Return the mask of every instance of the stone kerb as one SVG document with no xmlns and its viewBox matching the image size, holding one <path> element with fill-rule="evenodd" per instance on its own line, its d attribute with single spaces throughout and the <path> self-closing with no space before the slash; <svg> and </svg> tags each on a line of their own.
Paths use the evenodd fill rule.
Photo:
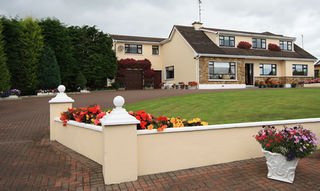
<svg viewBox="0 0 320 191">
<path fill-rule="evenodd" d="M 138 167 L 137 134 L 136 125 L 141 122 L 132 116 L 122 107 L 125 102 L 124 98 L 120 96 L 116 96 L 113 101 L 115 107 L 110 114 L 103 117 L 100 121 L 103 127 L 104 153 L 103 173 L 104 177 L 105 184 L 114 184 L 124 182 L 137 180 L 138 174 Z"/>
<path fill-rule="evenodd" d="M 49 99 L 50 109 L 50 139 L 51 141 L 56 140 L 55 130 L 55 126 L 54 121 L 56 117 L 60 117 L 60 113 L 63 111 L 65 111 L 69 108 L 72 108 L 72 104 L 74 101 L 73 99 L 68 96 L 67 95 L 65 92 L 66 89 L 64 85 L 59 85 L 58 88 L 59 93 L 53 98 L 50 101 Z"/>
</svg>

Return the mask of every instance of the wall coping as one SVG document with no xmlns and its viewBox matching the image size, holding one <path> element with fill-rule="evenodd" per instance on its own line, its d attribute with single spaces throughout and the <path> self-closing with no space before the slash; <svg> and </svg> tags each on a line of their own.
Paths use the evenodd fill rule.
<svg viewBox="0 0 320 191">
<path fill-rule="evenodd" d="M 151 130 L 137 130 L 137 134 L 140 135 L 154 134 L 167 133 L 184 132 L 195 131 L 212 130 L 223 129 L 238 128 L 253 127 L 267 125 L 277 125 L 296 124 L 305 123 L 320 122 L 320 118 L 304 118 L 302 119 L 281 120 L 271 121 L 250 122 L 241 123 L 223 124 L 216 125 L 200 126 L 181 127 L 177 128 L 168 128 L 164 129 L 164 131 L 159 132 L 155 129 Z"/>
<path fill-rule="evenodd" d="M 271 121 L 249 122 L 242 123 L 222 124 L 217 125 L 199 126 L 182 127 L 176 128 L 168 128 L 164 129 L 164 131 L 159 132 L 155 129 L 151 130 L 137 130 L 137 135 L 158 134 L 165 133 L 186 132 L 193 131 L 214 130 L 223 129 L 238 128 L 253 127 L 267 125 L 277 125 L 296 124 L 305 123 L 320 122 L 320 118 L 305 118 L 301 119 L 281 120 Z M 67 124 L 92 130 L 102 132 L 102 126 L 100 126 L 89 124 L 73 121 L 75 120 L 68 120 Z M 63 120 L 62 122 L 58 116 L 55 120 L 56 122 L 63 123 Z"/>
<path fill-rule="evenodd" d="M 68 122 L 67 120 L 67 124 L 72 125 L 79 127 L 80 127 L 93 130 L 96 131 L 102 132 L 102 126 L 100 126 L 89 124 L 78 122 L 73 120 L 69 120 Z M 55 120 L 56 122 L 63 123 L 63 121 L 61 121 L 59 117 L 56 117 Z"/>
</svg>

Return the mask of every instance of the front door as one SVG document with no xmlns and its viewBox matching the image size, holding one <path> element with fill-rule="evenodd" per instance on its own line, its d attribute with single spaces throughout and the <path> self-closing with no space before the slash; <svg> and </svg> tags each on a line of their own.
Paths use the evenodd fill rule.
<svg viewBox="0 0 320 191">
<path fill-rule="evenodd" d="M 253 79 L 254 81 L 253 76 L 253 64 L 251 63 L 246 63 L 245 66 L 245 81 L 246 85 L 253 85 Z"/>
</svg>

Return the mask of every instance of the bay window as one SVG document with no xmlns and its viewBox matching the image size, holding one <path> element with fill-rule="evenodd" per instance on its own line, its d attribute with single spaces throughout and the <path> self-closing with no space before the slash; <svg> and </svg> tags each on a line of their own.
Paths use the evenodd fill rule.
<svg viewBox="0 0 320 191">
<path fill-rule="evenodd" d="M 215 79 L 232 80 L 232 79 L 235 80 L 236 78 L 236 63 L 234 62 L 216 62 L 210 61 L 209 64 L 209 79 Z"/>
</svg>

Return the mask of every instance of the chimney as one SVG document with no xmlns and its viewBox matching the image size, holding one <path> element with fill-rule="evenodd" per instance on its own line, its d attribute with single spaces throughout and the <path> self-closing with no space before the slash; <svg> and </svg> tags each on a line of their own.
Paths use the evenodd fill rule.
<svg viewBox="0 0 320 191">
<path fill-rule="evenodd" d="M 195 21 L 195 22 L 192 23 L 193 26 L 195 30 L 198 30 L 203 27 L 202 26 L 203 23 Z"/>
</svg>

